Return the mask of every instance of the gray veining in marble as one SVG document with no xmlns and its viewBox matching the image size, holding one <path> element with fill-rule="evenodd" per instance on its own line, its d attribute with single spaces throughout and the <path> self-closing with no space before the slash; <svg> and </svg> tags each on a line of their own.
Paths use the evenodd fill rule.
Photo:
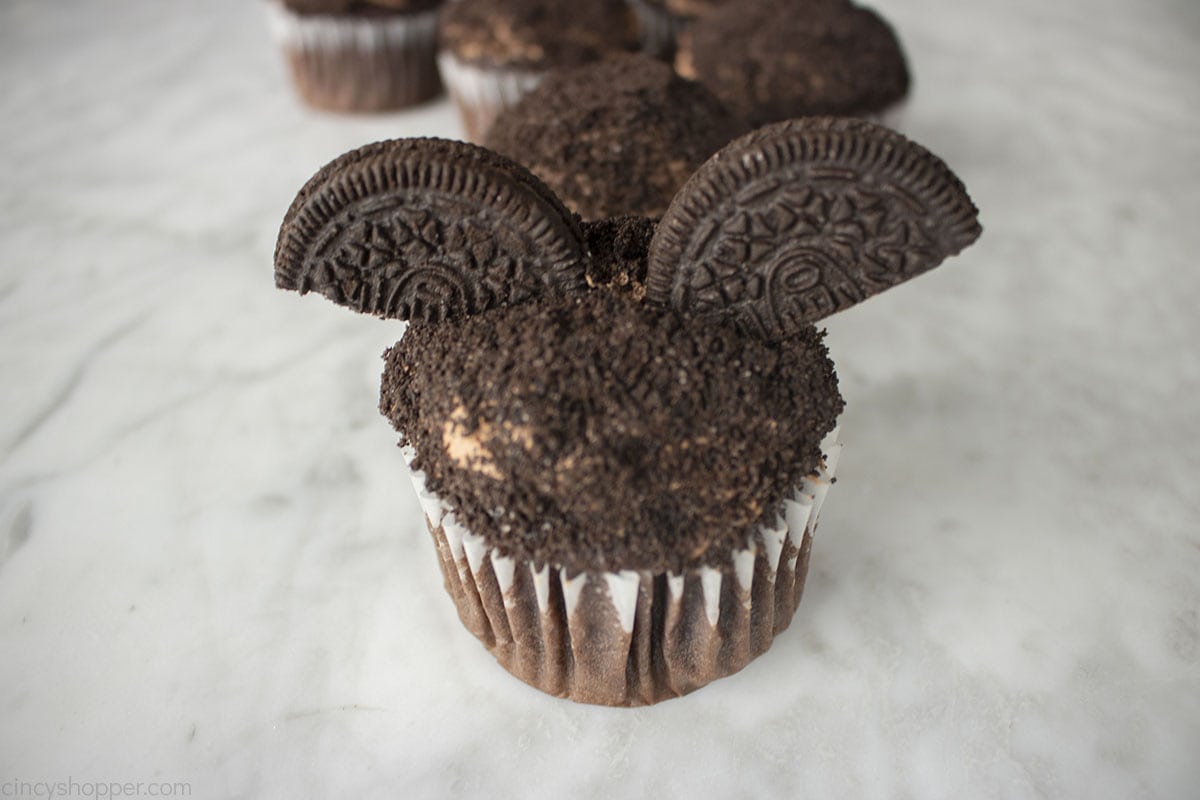
<svg viewBox="0 0 1200 800">
<path fill-rule="evenodd" d="M 1191 0 L 878 1 L 906 41 L 917 82 L 902 128 L 957 169 L 982 209 L 985 238 L 955 262 L 829 321 L 830 343 L 847 399 L 839 480 L 824 510 L 805 597 L 793 627 L 745 671 L 684 699 L 635 712 L 577 706 L 542 696 L 501 671 L 456 620 L 389 425 L 375 411 L 380 354 L 400 329 L 272 289 L 271 257 L 277 225 L 294 192 L 317 167 L 348 148 L 383 137 L 461 133 L 448 103 L 376 118 L 308 113 L 294 101 L 256 3 L 234 0 L 199 3 L 5 0 L 0 10 L 0 789 L 14 781 L 188 781 L 194 797 L 547 797 L 1194 798 L 1200 790 L 1200 286 L 1200 6 Z"/>
</svg>

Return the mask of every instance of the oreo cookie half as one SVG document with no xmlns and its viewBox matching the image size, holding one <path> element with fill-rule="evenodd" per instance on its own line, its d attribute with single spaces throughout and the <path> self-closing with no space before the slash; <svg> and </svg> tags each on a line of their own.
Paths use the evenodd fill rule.
<svg viewBox="0 0 1200 800">
<path fill-rule="evenodd" d="M 981 232 L 976 209 L 959 180 L 941 160 L 894 131 L 857 119 L 807 118 L 770 125 L 736 140 L 707 161 L 674 197 L 651 242 L 646 286 L 648 299 L 694 313 L 731 316 L 738 327 L 769 339 L 787 337 L 805 326 L 935 267 L 976 240 Z"/>
<path fill-rule="evenodd" d="M 323 168 L 302 188 L 283 220 L 275 253 L 276 286 L 302 293 L 313 291 L 354 310 L 388 318 L 433 321 L 456 318 L 551 293 L 571 293 L 585 289 L 585 241 L 576 220 L 537 178 L 513 161 L 473 145 L 438 139 L 407 139 L 375 143 L 343 155 Z"/>
</svg>

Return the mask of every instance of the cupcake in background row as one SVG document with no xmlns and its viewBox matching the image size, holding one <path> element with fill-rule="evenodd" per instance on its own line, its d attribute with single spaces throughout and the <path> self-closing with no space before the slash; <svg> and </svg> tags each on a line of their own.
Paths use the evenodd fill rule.
<svg viewBox="0 0 1200 800">
<path fill-rule="evenodd" d="M 592 0 L 588 2 L 569 2 L 565 0 L 458 0 L 443 7 L 438 35 L 438 62 L 449 93 L 462 114 L 466 137 L 480 142 L 495 116 L 537 85 L 550 69 L 581 66 L 617 53 L 638 51 L 639 43 L 635 17 L 622 0 Z"/>
<path fill-rule="evenodd" d="M 548 185 L 571 210 L 589 221 L 622 215 L 661 216 L 678 190 L 702 163 L 741 132 L 741 127 L 723 103 L 702 85 L 679 77 L 668 65 L 644 55 L 628 54 L 572 69 L 555 71 L 514 106 L 500 113 L 484 138 L 484 145 L 523 164 Z"/>
<path fill-rule="evenodd" d="M 800 116 L 830 115 L 878 118 L 895 109 L 908 93 L 910 79 L 904 53 L 893 29 L 874 11 L 840 0 L 801 2 L 794 0 L 757 0 L 728 4 L 694 21 L 682 34 L 674 66 L 681 75 L 702 82 L 753 127 Z"/>
<path fill-rule="evenodd" d="M 678 37 L 683 28 L 698 17 L 729 2 L 729 0 L 626 0 L 637 16 L 644 53 L 666 60 L 673 58 Z"/>
<path fill-rule="evenodd" d="M 693 22 L 717 10 L 731 6 L 743 7 L 747 0 L 645 0 L 626 0 L 638 17 L 644 51 L 651 55 L 670 61 L 674 56 L 680 35 Z M 790 0 L 788 4 L 789 12 L 806 12 L 821 7 L 844 6 L 849 4 L 849 0 Z"/>
<path fill-rule="evenodd" d="M 438 10 L 444 0 L 266 0 L 272 33 L 283 50 L 297 89 L 304 102 L 318 109 L 346 112 L 370 112 L 402 109 L 436 97 L 442 90 L 436 64 L 436 38 Z"/>
</svg>

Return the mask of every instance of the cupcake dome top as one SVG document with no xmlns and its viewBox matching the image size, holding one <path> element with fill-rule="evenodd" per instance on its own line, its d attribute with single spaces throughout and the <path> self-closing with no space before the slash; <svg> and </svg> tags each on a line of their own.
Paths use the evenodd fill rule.
<svg viewBox="0 0 1200 800">
<path fill-rule="evenodd" d="M 679 17 L 693 19 L 703 16 L 719 8 L 731 6 L 742 6 L 746 5 L 746 0 L 640 0 L 650 5 L 661 8 Z M 847 4 L 850 0 L 788 0 L 791 8 L 839 5 Z"/>
<path fill-rule="evenodd" d="M 792 0 L 758 0 L 721 7 L 695 21 L 684 33 L 676 58 L 676 69 L 684 76 L 700 81 L 754 126 L 801 116 L 824 115 L 866 115 L 883 111 L 907 95 L 910 77 L 904 55 L 893 29 L 876 12 L 839 0 L 797 3 Z"/>
<path fill-rule="evenodd" d="M 645 56 L 621 55 L 600 62 L 550 73 L 537 89 L 523 97 L 518 105 L 498 115 L 483 142 L 487 147 L 517 160 L 543 180 L 574 211 L 590 221 L 625 214 L 660 217 L 676 192 L 703 161 L 738 134 L 740 126 L 726 107 L 704 86 L 678 77 L 668 66 Z"/>
<path fill-rule="evenodd" d="M 731 0 L 644 0 L 650 4 L 660 7 L 680 16 L 695 17 L 728 3 Z"/>
<path fill-rule="evenodd" d="M 465 62 L 480 66 L 493 66 L 535 70 L 574 66 L 597 60 L 613 53 L 637 51 L 639 43 L 635 18 L 623 0 L 593 0 L 583 3 L 566 0 L 457 0 L 443 7 L 439 32 L 440 46 Z"/>
<path fill-rule="evenodd" d="M 409 13 L 429 10 L 438 7 L 445 0 L 281 0 L 284 6 L 297 13 L 309 15 L 332 15 L 361 14 L 370 15 L 394 13 Z"/>
</svg>

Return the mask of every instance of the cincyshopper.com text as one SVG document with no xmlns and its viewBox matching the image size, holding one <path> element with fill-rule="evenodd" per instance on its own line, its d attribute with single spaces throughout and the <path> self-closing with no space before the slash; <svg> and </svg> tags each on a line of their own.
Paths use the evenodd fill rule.
<svg viewBox="0 0 1200 800">
<path fill-rule="evenodd" d="M 186 782 L 108 781 L 80 781 L 70 777 L 66 780 L 41 781 L 6 780 L 0 783 L 0 800 L 11 798 L 18 800 L 36 799 L 55 800 L 59 798 L 86 798 L 93 800 L 104 798 L 171 798 L 192 797 L 192 785 Z"/>
</svg>

